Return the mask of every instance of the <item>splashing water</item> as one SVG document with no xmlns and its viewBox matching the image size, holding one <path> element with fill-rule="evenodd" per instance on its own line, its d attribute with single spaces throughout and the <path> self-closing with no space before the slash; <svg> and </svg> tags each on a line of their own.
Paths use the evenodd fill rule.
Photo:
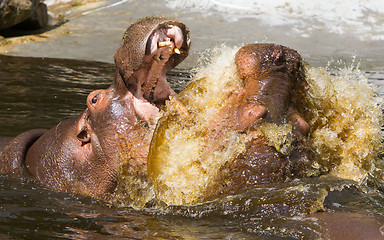
<svg viewBox="0 0 384 240">
<path fill-rule="evenodd" d="M 369 84 L 367 79 L 357 67 L 352 66 L 339 69 L 337 75 L 331 75 L 325 68 L 314 68 L 307 65 L 307 80 L 309 84 L 309 89 L 306 99 L 307 108 L 306 117 L 311 127 L 311 136 L 319 152 L 322 159 L 322 164 L 332 175 L 361 182 L 365 180 L 368 174 L 374 169 L 377 159 L 376 159 L 381 146 L 382 107 L 380 98 L 375 96 L 374 91 L 375 89 L 373 85 Z"/>
<path fill-rule="evenodd" d="M 242 135 L 233 130 L 225 130 L 214 148 L 206 148 L 211 136 L 207 134 L 210 123 L 224 105 L 229 95 L 237 91 L 241 84 L 234 62 L 234 56 L 238 48 L 222 47 L 211 52 L 213 56 L 211 63 L 200 68 L 189 86 L 172 100 L 167 103 L 166 113 L 159 123 L 152 142 L 148 163 L 149 174 L 154 182 L 158 199 L 168 204 L 189 204 L 198 201 L 203 191 L 214 178 L 221 166 L 235 157 L 245 149 L 245 142 L 250 136 Z M 315 163 L 322 173 L 363 183 L 367 177 L 376 167 L 377 156 L 380 149 L 382 114 L 380 100 L 374 93 L 374 87 L 368 83 L 367 78 L 355 67 L 347 67 L 339 70 L 336 75 L 323 68 L 316 68 L 306 65 L 306 72 L 309 89 L 304 100 L 306 108 L 304 117 L 311 127 L 310 137 L 320 157 L 320 161 Z M 260 127 L 262 133 L 267 137 L 269 144 L 275 147 L 284 154 L 286 149 L 285 145 L 290 145 L 288 133 L 292 131 L 287 125 L 279 125 L 266 123 Z"/>
<path fill-rule="evenodd" d="M 148 164 L 148 171 L 158 190 L 158 197 L 163 201 L 169 204 L 184 204 L 194 202 L 199 198 L 197 193 L 203 191 L 212 180 L 221 166 L 236 153 L 240 153 L 244 145 L 242 136 L 230 131 L 223 134 L 221 144 L 226 147 L 222 149 L 207 149 L 206 145 L 210 138 L 206 133 L 210 123 L 224 105 L 225 101 L 232 92 L 239 88 L 241 81 L 234 62 L 234 55 L 239 48 L 230 49 L 228 48 L 223 51 L 214 51 L 213 63 L 203 68 L 199 69 L 192 82 L 186 89 L 177 95 L 177 101 L 168 101 L 165 116 L 161 119 L 152 141 Z M 185 112 L 180 114 L 180 105 L 186 107 Z"/>
</svg>

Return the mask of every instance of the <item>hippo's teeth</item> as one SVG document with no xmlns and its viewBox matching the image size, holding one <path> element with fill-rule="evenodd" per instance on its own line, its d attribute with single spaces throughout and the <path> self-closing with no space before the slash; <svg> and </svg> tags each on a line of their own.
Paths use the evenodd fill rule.
<svg viewBox="0 0 384 240">
<path fill-rule="evenodd" d="M 162 42 L 158 42 L 158 46 L 160 47 L 171 46 L 173 43 L 170 41 L 164 41 Z"/>
<path fill-rule="evenodd" d="M 177 54 L 181 54 L 180 50 L 178 48 L 174 48 L 174 52 Z"/>
</svg>

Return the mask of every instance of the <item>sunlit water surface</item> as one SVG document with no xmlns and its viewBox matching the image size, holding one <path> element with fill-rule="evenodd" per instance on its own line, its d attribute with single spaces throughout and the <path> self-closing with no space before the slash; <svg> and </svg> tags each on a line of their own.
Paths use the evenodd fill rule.
<svg viewBox="0 0 384 240">
<path fill-rule="evenodd" d="M 138 210 L 103 202 L 87 197 L 50 191 L 41 187 L 28 178 L 20 179 L 4 176 L 0 176 L 0 238 L 19 239 L 120 239 L 125 238 L 134 239 L 314 239 L 322 237 L 316 218 L 307 214 L 324 209 L 363 214 L 384 222 L 384 196 L 380 173 L 376 174 L 372 173 L 366 184 L 360 185 L 351 180 L 344 180 L 330 176 L 301 180 L 280 184 L 272 184 L 238 195 L 192 206 L 168 206 Z M 34 128 L 50 128 L 62 120 L 76 115 L 85 109 L 86 95 L 95 89 L 105 88 L 112 82 L 114 71 L 114 65 L 105 63 L 67 60 L 10 57 L 0 56 L 0 110 L 0 136 L 14 136 L 23 131 Z M 181 90 L 190 78 L 190 71 L 176 70 L 169 75 L 168 79 L 176 89 Z M 371 72 L 366 74 L 371 82 L 380 85 L 384 72 Z"/>
</svg>

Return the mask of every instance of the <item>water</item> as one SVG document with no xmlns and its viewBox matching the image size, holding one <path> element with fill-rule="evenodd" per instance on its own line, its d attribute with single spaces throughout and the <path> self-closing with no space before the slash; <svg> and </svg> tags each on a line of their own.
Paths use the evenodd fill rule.
<svg viewBox="0 0 384 240">
<path fill-rule="evenodd" d="M 8 239 L 59 239 L 102 238 L 115 239 L 125 238 L 132 239 L 315 239 L 321 237 L 322 228 L 317 217 L 310 214 L 325 207 L 338 212 L 358 214 L 376 222 L 384 224 L 384 195 L 381 191 L 384 185 L 372 177 L 368 185 L 360 185 L 353 181 L 339 179 L 335 177 L 328 177 L 294 181 L 290 183 L 268 185 L 239 195 L 192 206 L 161 206 L 139 210 L 107 203 L 90 198 L 71 194 L 53 192 L 43 188 L 29 178 L 17 179 L 5 176 L 0 176 L 0 238 Z M 1 122 L 0 135 L 14 136 L 24 130 L 36 127 L 50 128 L 63 119 L 76 115 L 85 109 L 85 100 L 88 93 L 95 89 L 104 88 L 111 83 L 114 71 L 113 65 L 107 63 L 71 60 L 10 57 L 0 56 L 0 89 L 5 89 L 0 96 Z M 189 79 L 192 72 L 178 69 L 172 72 L 169 78 L 175 88 L 181 90 Z M 382 72 L 371 72 L 366 75 L 374 82 L 378 82 Z"/>
<path fill-rule="evenodd" d="M 204 220 L 200 222 L 190 218 L 185 218 L 135 211 L 131 209 L 111 207 L 102 202 L 90 198 L 53 192 L 43 189 L 28 181 L 13 181 L 4 177 L 0 177 L 0 197 L 1 201 L 0 212 L 0 239 L 11 239 L 124 239 L 177 239 L 192 238 L 202 236 L 225 236 L 221 232 L 226 227 L 217 226 L 218 222 L 214 223 Z M 235 231 L 229 234 L 238 235 L 245 235 Z"/>
<path fill-rule="evenodd" d="M 191 1 L 177 0 L 161 1 L 110 0 L 74 9 L 64 15 L 70 22 L 41 35 L 41 41 L 25 43 L 9 50 L 9 55 L 47 57 L 39 58 L 0 57 L 0 136 L 14 136 L 23 131 L 34 128 L 50 128 L 62 120 L 77 115 L 86 108 L 85 99 L 92 90 L 109 87 L 114 75 L 113 55 L 120 43 L 122 34 L 128 25 L 145 15 L 164 15 L 178 18 L 190 27 L 192 44 L 190 57 L 170 76 L 173 86 L 181 90 L 190 78 L 190 70 L 204 55 L 204 50 L 225 43 L 230 46 L 253 42 L 274 42 L 286 45 L 299 51 L 307 62 L 315 66 L 326 66 L 330 59 L 344 59 L 340 65 L 347 66 L 356 59 L 355 63 L 360 62 L 365 76 L 378 87 L 375 94 L 384 97 L 384 61 L 382 55 L 384 45 L 382 25 L 383 17 L 381 8 L 374 8 L 379 1 L 365 1 L 366 6 L 359 1 L 323 1 L 316 6 L 310 1 L 279 1 L 257 5 L 257 1 L 217 1 L 205 0 L 195 4 Z M 366 180 L 359 183 L 331 176 L 269 185 L 231 197 L 192 206 L 161 206 L 139 210 L 116 205 L 77 195 L 55 192 L 42 188 L 30 178 L 17 179 L 0 175 L 0 239 L 314 239 L 324 237 L 321 215 L 312 213 L 325 208 L 330 212 L 345 214 L 341 221 L 350 221 L 356 215 L 368 223 L 372 221 L 379 227 L 384 225 L 384 185 L 383 162 L 378 161 L 378 168 L 370 171 Z M 357 228 L 362 229 L 367 239 L 371 229 L 362 223 Z M 55 58 L 68 58 L 81 60 L 68 60 Z M 339 65 L 338 60 L 330 65 Z"/>
</svg>

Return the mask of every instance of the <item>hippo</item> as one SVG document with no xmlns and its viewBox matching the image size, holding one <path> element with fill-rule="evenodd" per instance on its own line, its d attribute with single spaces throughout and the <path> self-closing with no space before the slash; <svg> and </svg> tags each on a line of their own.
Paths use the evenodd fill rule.
<svg viewBox="0 0 384 240">
<path fill-rule="evenodd" d="M 166 73 L 175 67 L 188 56 L 190 41 L 188 28 L 182 23 L 175 20 L 163 17 L 147 17 L 131 25 L 124 34 L 121 46 L 114 56 L 116 71 L 114 81 L 108 89 L 97 90 L 90 93 L 87 98 L 87 107 L 85 111 L 75 118 L 64 120 L 50 130 L 36 129 L 22 133 L 14 138 L 3 138 L 0 142 L 0 173 L 19 174 L 26 172 L 31 175 L 44 186 L 59 191 L 70 192 L 103 199 L 107 199 L 115 190 L 118 182 L 119 158 L 129 159 L 127 171 L 134 175 L 146 174 L 146 159 L 153 126 L 161 115 L 160 108 L 169 96 L 176 94 L 170 87 L 166 79 Z"/>
<path fill-rule="evenodd" d="M 251 132 L 255 134 L 257 124 L 272 123 L 278 125 L 287 124 L 291 125 L 291 140 L 289 150 L 285 152 L 278 151 L 275 146 L 268 144 L 265 136 L 256 135 L 246 142 L 245 150 L 231 161 L 226 163 L 219 172 L 213 188 L 207 190 L 208 199 L 221 195 L 234 194 L 251 188 L 258 184 L 269 183 L 296 178 L 302 178 L 311 174 L 313 162 L 317 162 L 319 157 L 308 137 L 310 126 L 302 116 L 305 110 L 304 105 L 305 94 L 307 87 L 302 59 L 298 52 L 285 46 L 270 44 L 250 44 L 243 47 L 236 53 L 235 62 L 244 85 L 242 89 L 228 99 L 228 107 L 222 108 L 219 114 L 220 121 L 214 119 L 215 124 L 212 128 L 215 136 L 224 128 L 231 128 L 239 132 Z"/>
<path fill-rule="evenodd" d="M 296 51 L 284 46 L 265 43 L 257 43 L 243 46 L 236 53 L 233 61 L 223 67 L 225 73 L 219 73 L 215 80 L 210 80 L 211 73 L 222 65 L 222 59 L 217 61 L 220 65 L 208 69 L 206 74 L 195 80 L 184 90 L 171 98 L 165 115 L 160 119 L 152 139 L 148 160 L 148 173 L 155 185 L 158 198 L 169 204 L 193 204 L 231 195 L 235 195 L 256 187 L 261 184 L 266 184 L 319 174 L 311 168 L 319 157 L 309 139 L 310 126 L 302 116 L 305 109 L 303 101 L 307 88 L 302 58 Z M 281 141 L 275 146 L 262 131 L 263 127 L 271 125 L 275 128 L 285 127 L 287 139 L 285 149 L 279 149 Z M 175 147 L 178 143 L 182 147 Z M 224 54 L 225 58 L 230 58 Z"/>
</svg>

